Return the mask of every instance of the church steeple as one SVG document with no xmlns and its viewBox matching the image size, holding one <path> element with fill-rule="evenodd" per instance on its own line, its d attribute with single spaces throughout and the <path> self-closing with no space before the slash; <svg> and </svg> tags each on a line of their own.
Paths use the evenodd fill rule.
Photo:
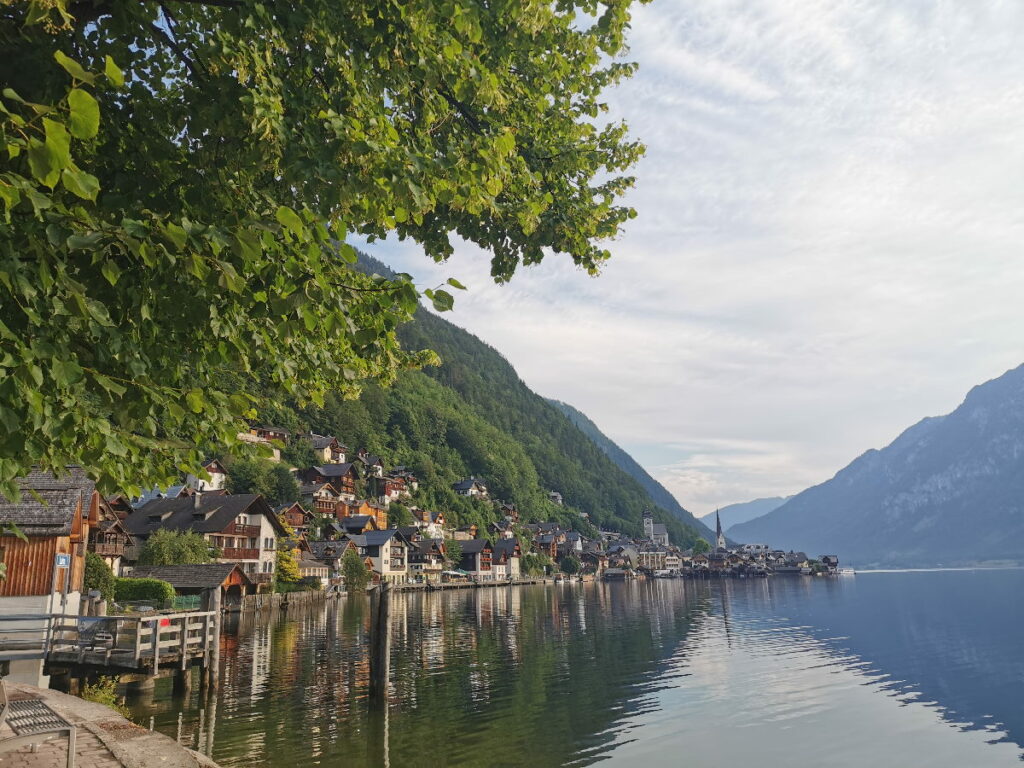
<svg viewBox="0 0 1024 768">
<path fill-rule="evenodd" d="M 718 509 L 716 509 L 716 549 L 726 549 L 726 542 L 724 534 L 722 530 Z"/>
</svg>

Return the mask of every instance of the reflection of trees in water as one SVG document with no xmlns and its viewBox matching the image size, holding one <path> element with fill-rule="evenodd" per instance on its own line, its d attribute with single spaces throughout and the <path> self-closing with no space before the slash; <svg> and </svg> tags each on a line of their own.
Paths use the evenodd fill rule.
<svg viewBox="0 0 1024 768">
<path fill-rule="evenodd" d="M 608 747 L 617 721 L 650 705 L 643 700 L 663 664 L 684 644 L 687 635 L 713 603 L 706 583 L 644 582 L 403 593 L 391 595 L 391 695 L 387 715 L 369 705 L 368 601 L 353 598 L 297 610 L 232 617 L 226 624 L 221 700 L 213 757 L 224 765 L 294 766 L 315 759 L 326 766 L 395 765 L 561 765 L 574 759 L 590 762 Z M 193 719 L 198 715 L 195 700 L 186 704 Z"/>
</svg>

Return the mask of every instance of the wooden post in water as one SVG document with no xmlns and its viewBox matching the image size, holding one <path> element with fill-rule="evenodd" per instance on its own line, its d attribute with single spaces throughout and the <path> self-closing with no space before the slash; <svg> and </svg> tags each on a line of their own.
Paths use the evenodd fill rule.
<svg viewBox="0 0 1024 768">
<path fill-rule="evenodd" d="M 389 751 L 389 719 L 388 690 L 390 671 L 390 583 L 382 579 L 378 588 L 372 595 L 370 603 L 370 675 L 368 736 L 367 745 L 370 764 L 390 768 Z"/>
<path fill-rule="evenodd" d="M 210 640 L 209 650 L 204 659 L 206 678 L 210 689 L 215 691 L 219 683 L 219 663 L 221 628 L 221 591 L 219 587 L 209 591 L 208 596 L 206 610 L 212 612 L 212 636 Z"/>
<path fill-rule="evenodd" d="M 370 642 L 370 699 L 379 705 L 382 703 L 386 705 L 388 692 L 390 657 L 390 583 L 382 579 L 377 590 L 375 590 L 371 599 Z"/>
</svg>

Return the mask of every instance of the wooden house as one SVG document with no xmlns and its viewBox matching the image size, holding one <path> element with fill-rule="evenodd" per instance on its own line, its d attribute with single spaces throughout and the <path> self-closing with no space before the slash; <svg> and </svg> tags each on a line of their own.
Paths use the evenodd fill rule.
<svg viewBox="0 0 1024 768">
<path fill-rule="evenodd" d="M 282 522 L 293 529 L 298 534 L 303 534 L 307 531 L 312 515 L 300 502 L 293 502 L 295 503 L 283 505 L 277 508 L 276 513 Z"/>
<path fill-rule="evenodd" d="M 329 483 L 342 499 L 355 500 L 356 490 L 356 483 L 359 478 L 358 473 L 352 463 L 337 463 L 311 467 L 302 473 L 302 479 L 309 484 L 320 484 Z"/>
<path fill-rule="evenodd" d="M 492 560 L 491 564 L 495 580 L 518 579 L 520 575 L 521 549 L 516 538 L 496 540 L 493 544 Z"/>
<path fill-rule="evenodd" d="M 335 436 L 307 433 L 299 437 L 305 441 L 309 442 L 318 460 L 326 464 L 338 464 L 346 462 L 348 448 L 340 443 Z"/>
<path fill-rule="evenodd" d="M 221 606 L 228 609 L 240 609 L 243 595 L 256 593 L 256 585 L 237 563 L 208 563 L 159 566 L 136 566 L 132 573 L 132 578 L 153 578 L 170 583 L 178 595 L 197 595 L 203 598 L 202 606 L 206 607 L 211 606 L 210 593 L 218 589 L 221 593 Z"/>
<path fill-rule="evenodd" d="M 480 580 L 493 580 L 493 545 L 486 539 L 474 539 L 467 541 L 461 541 L 462 557 L 458 568 Z"/>
<path fill-rule="evenodd" d="M 219 563 L 238 563 L 248 578 L 260 588 L 271 586 L 276 567 L 277 539 L 286 535 L 285 531 L 274 511 L 260 494 L 217 495 L 209 494 L 197 494 L 191 498 L 157 499 L 137 510 L 124 521 L 125 528 L 141 543 L 158 530 L 193 531 L 200 534 L 214 547 L 220 550 Z"/>
<path fill-rule="evenodd" d="M 131 563 L 136 556 L 134 539 L 124 526 L 120 516 L 107 501 L 100 498 L 97 523 L 90 528 L 87 550 L 96 554 L 102 558 L 115 575 L 120 575 L 123 558 Z"/>
<path fill-rule="evenodd" d="M 216 459 L 212 459 L 203 463 L 202 468 L 209 478 L 189 474 L 186 479 L 186 485 L 200 492 L 224 490 L 226 488 L 227 474 L 226 470 L 221 462 Z"/>
<path fill-rule="evenodd" d="M 99 522 L 100 497 L 82 469 L 74 467 L 61 477 L 37 469 L 18 481 L 22 498 L 16 502 L 0 496 L 0 525 L 11 524 L 27 537 L 26 541 L 5 530 L 0 537 L 0 560 L 6 568 L 6 578 L 0 581 L 0 598 L 23 598 L 11 612 L 29 613 L 60 610 L 63 602 L 68 613 L 77 613 L 84 573 L 84 561 L 91 529 Z"/>
<path fill-rule="evenodd" d="M 419 577 L 428 582 L 438 582 L 445 567 L 445 548 L 443 539 L 424 538 L 412 546 L 409 551 L 409 575 L 414 578 Z"/>
<path fill-rule="evenodd" d="M 453 484 L 452 488 L 457 494 L 470 497 L 488 498 L 488 489 L 482 480 L 471 476 Z"/>
</svg>

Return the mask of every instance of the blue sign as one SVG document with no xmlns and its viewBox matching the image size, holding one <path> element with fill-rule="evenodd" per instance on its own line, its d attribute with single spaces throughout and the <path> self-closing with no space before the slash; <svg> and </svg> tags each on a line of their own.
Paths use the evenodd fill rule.
<svg viewBox="0 0 1024 768">
<path fill-rule="evenodd" d="M 55 555 L 56 564 L 55 562 L 57 568 L 70 568 L 71 558 L 70 554 L 59 553 Z"/>
</svg>

